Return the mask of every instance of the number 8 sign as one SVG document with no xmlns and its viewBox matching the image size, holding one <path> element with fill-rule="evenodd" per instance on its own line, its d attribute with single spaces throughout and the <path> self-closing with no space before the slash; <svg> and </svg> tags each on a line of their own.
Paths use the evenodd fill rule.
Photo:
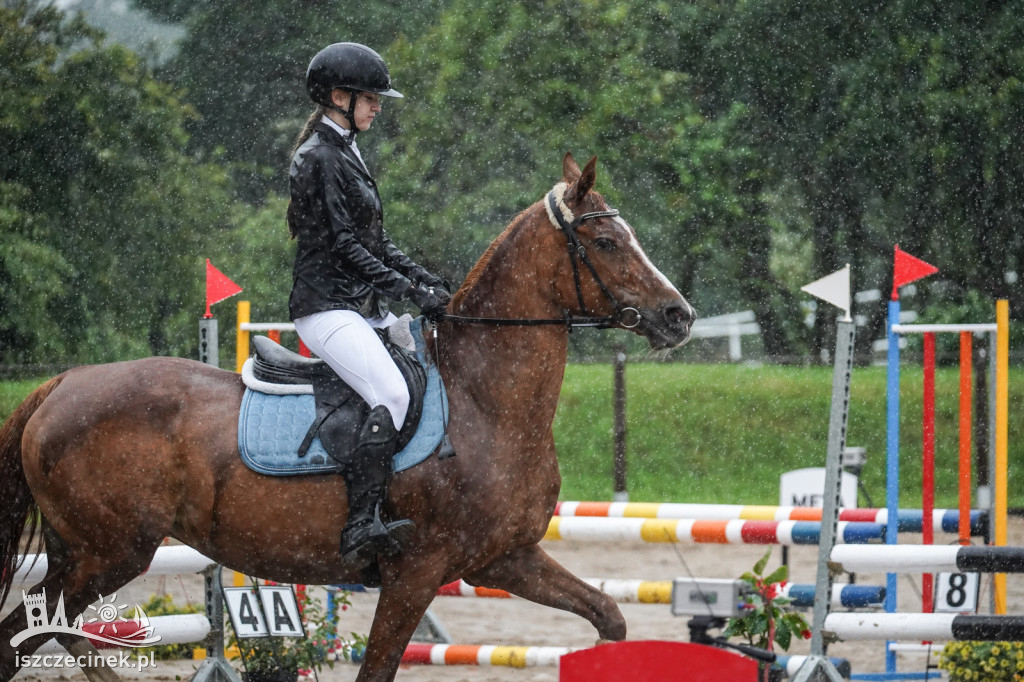
<svg viewBox="0 0 1024 682">
<path fill-rule="evenodd" d="M 934 606 L 934 612 L 973 613 L 977 612 L 980 578 L 978 573 L 947 573 L 937 573 L 936 580 Z"/>
</svg>

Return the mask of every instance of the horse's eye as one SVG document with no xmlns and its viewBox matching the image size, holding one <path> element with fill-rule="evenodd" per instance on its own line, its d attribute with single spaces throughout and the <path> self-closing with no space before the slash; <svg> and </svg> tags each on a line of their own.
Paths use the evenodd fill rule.
<svg viewBox="0 0 1024 682">
<path fill-rule="evenodd" d="M 614 251 L 616 248 L 616 244 L 614 240 L 607 238 L 596 238 L 594 243 L 598 250 L 603 251 Z"/>
</svg>

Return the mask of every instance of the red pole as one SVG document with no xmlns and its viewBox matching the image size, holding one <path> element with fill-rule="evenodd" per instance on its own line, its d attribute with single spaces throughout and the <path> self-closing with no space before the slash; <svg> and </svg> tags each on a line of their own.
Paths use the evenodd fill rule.
<svg viewBox="0 0 1024 682">
<path fill-rule="evenodd" d="M 972 367 L 973 356 L 972 343 L 972 334 L 968 332 L 960 332 L 960 339 L 959 442 L 959 478 L 958 482 L 959 502 L 959 522 L 958 527 L 959 541 L 962 546 L 970 544 L 971 466 L 972 446 L 972 390 L 973 386 Z"/>
<path fill-rule="evenodd" d="M 279 330 L 269 330 L 267 333 L 268 338 L 276 343 L 280 344 L 281 335 Z"/>
<path fill-rule="evenodd" d="M 933 518 L 934 513 L 935 425 L 935 333 L 924 333 L 923 418 L 922 499 L 922 517 L 923 544 L 931 546 L 934 542 Z M 933 574 L 923 574 L 922 587 L 922 612 L 932 613 L 934 609 L 933 598 Z"/>
</svg>

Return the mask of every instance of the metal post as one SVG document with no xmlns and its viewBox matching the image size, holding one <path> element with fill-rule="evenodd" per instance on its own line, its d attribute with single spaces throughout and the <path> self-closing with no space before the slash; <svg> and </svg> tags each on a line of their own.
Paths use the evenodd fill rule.
<svg viewBox="0 0 1024 682">
<path fill-rule="evenodd" d="M 625 367 L 626 357 L 623 347 L 619 346 L 615 348 L 614 366 L 614 485 L 613 500 L 617 502 L 628 502 L 629 497 L 627 488 L 626 413 Z"/>
<path fill-rule="evenodd" d="M 199 321 L 199 361 L 214 366 L 219 366 L 218 331 L 218 323 L 215 317 L 208 318 L 202 317 Z"/>
<path fill-rule="evenodd" d="M 795 682 L 803 682 L 820 679 L 817 675 L 821 673 L 828 679 L 841 682 L 842 678 L 828 657 L 822 629 L 829 612 L 833 579 L 828 565 L 832 549 L 835 544 L 840 504 L 842 472 L 842 455 L 845 448 L 855 333 L 855 322 L 842 320 L 838 322 L 835 348 L 833 382 L 823 496 L 823 506 L 819 545 L 812 630 L 811 654 L 796 676 Z"/>
<path fill-rule="evenodd" d="M 227 662 L 224 651 L 224 611 L 221 572 L 222 568 L 219 564 L 205 568 L 204 576 L 206 615 L 210 623 L 210 631 L 205 643 L 207 656 L 192 679 L 195 682 L 241 682 L 238 675 Z"/>
</svg>

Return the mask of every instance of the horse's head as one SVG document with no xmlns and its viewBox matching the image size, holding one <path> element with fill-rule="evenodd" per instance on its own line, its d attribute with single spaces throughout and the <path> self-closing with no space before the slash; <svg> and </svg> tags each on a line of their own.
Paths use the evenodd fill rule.
<svg viewBox="0 0 1024 682">
<path fill-rule="evenodd" d="M 599 314 L 613 317 L 618 326 L 631 329 L 647 338 L 654 349 L 667 349 L 687 342 L 696 312 L 672 284 L 652 263 L 639 243 L 634 229 L 594 191 L 596 157 L 591 158 L 582 171 L 568 152 L 563 159 L 563 182 L 555 186 L 544 202 L 551 222 L 566 235 L 570 245 L 569 263 L 576 276 L 562 278 L 558 285 L 566 301 L 576 301 L 583 314 Z"/>
</svg>

